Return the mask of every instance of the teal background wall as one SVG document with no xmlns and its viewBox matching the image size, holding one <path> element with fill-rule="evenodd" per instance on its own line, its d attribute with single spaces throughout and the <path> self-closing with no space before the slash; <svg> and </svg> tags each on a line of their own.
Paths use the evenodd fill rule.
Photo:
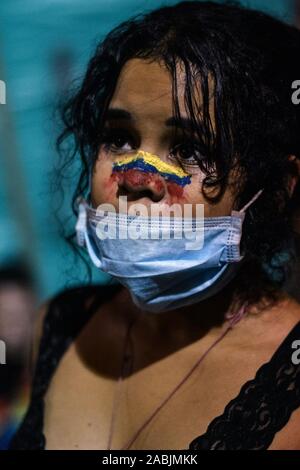
<svg viewBox="0 0 300 470">
<path fill-rule="evenodd" d="M 76 264 L 69 248 L 60 236 L 58 223 L 52 211 L 58 201 L 51 190 L 50 176 L 56 156 L 54 144 L 58 129 L 53 115 L 59 96 L 63 93 L 70 80 L 82 76 L 88 59 L 96 44 L 111 28 L 130 16 L 162 5 L 178 3 L 173 1 L 144 0 L 0 0 L 0 79 L 5 80 L 7 88 L 6 105 L 0 105 L 0 268 L 16 259 L 25 260 L 35 276 L 38 295 L 41 301 L 68 285 L 85 282 L 85 271 L 83 266 Z M 251 0 L 240 2 L 251 7 L 259 8 L 290 22 L 294 20 L 294 0 Z M 95 269 L 92 276 L 95 282 L 106 282 L 107 278 Z M 69 193 L 67 190 L 63 213 L 69 215 Z"/>
</svg>

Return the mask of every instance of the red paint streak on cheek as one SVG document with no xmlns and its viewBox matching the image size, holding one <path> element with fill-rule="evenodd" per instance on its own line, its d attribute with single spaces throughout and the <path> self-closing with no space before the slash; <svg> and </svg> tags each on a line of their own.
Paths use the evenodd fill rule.
<svg viewBox="0 0 300 470">
<path fill-rule="evenodd" d="M 116 190 L 116 185 L 118 182 L 118 178 L 120 176 L 116 173 L 112 173 L 109 178 L 104 181 L 103 183 L 103 187 L 106 193 L 106 199 L 114 198 L 116 194 L 117 188 Z"/>
<path fill-rule="evenodd" d="M 119 174 L 115 172 L 116 173 L 112 173 L 109 179 L 106 184 L 110 186 L 111 186 L 116 183 L 117 183 L 120 175 Z"/>
<path fill-rule="evenodd" d="M 183 187 L 178 184 L 174 183 L 168 183 L 167 186 L 169 195 L 170 195 L 172 199 L 182 199 L 183 197 L 183 191 L 184 191 Z"/>
</svg>

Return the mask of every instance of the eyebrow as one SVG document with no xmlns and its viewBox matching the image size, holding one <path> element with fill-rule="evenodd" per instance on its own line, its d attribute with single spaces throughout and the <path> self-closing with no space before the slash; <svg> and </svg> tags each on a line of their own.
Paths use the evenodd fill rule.
<svg viewBox="0 0 300 470">
<path fill-rule="evenodd" d="M 133 120 L 131 113 L 123 109 L 119 108 L 109 108 L 107 111 L 106 116 L 106 120 Z"/>
<path fill-rule="evenodd" d="M 183 117 L 179 118 L 175 117 L 171 117 L 165 121 L 166 126 L 169 127 L 174 127 L 188 130 L 192 128 L 192 120 L 188 118 Z"/>
<path fill-rule="evenodd" d="M 109 108 L 107 111 L 106 116 L 106 120 L 120 120 L 133 121 L 134 119 L 131 113 L 121 108 Z M 192 127 L 192 120 L 188 118 L 183 117 L 179 119 L 179 118 L 173 116 L 169 118 L 165 121 L 165 125 L 168 127 L 174 127 L 182 129 L 191 129 Z"/>
</svg>

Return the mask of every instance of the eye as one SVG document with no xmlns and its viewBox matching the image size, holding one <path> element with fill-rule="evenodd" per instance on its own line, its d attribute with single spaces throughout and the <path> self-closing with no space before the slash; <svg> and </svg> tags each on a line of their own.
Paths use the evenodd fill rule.
<svg viewBox="0 0 300 470">
<path fill-rule="evenodd" d="M 123 129 L 104 129 L 100 141 L 101 139 L 100 145 L 101 144 L 106 152 L 111 152 L 115 154 L 122 154 L 134 150 L 136 147 L 133 136 L 127 131 Z"/>
<path fill-rule="evenodd" d="M 175 145 L 170 152 L 170 157 L 180 161 L 181 164 L 195 166 L 199 166 L 199 160 L 203 160 L 204 157 L 200 150 L 200 145 L 195 142 L 186 142 Z"/>
</svg>

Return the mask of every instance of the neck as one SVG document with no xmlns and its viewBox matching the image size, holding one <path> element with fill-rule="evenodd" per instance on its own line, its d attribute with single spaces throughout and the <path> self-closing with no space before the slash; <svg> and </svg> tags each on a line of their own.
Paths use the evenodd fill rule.
<svg viewBox="0 0 300 470">
<path fill-rule="evenodd" d="M 133 302 L 127 289 L 123 287 L 120 300 L 122 307 L 120 313 L 124 314 L 124 306 L 126 302 L 128 321 L 136 320 L 139 325 L 143 325 L 147 334 L 151 333 L 155 337 L 162 338 L 165 343 L 175 343 L 183 345 L 194 341 L 206 335 L 213 330 L 218 332 L 226 321 L 226 314 L 232 311 L 235 303 L 235 291 L 236 283 L 234 279 L 220 292 L 212 297 L 195 304 L 165 312 L 155 313 L 144 311 L 137 307 Z"/>
<path fill-rule="evenodd" d="M 206 334 L 212 329 L 217 328 L 221 328 L 225 321 L 226 313 L 230 311 L 233 303 L 234 293 L 234 282 L 233 282 L 220 292 L 212 297 L 191 305 L 155 315 L 150 315 L 144 312 L 148 319 L 156 325 L 158 329 L 162 329 L 163 331 L 177 334 L 178 332 L 191 337 L 199 337 Z"/>
</svg>

